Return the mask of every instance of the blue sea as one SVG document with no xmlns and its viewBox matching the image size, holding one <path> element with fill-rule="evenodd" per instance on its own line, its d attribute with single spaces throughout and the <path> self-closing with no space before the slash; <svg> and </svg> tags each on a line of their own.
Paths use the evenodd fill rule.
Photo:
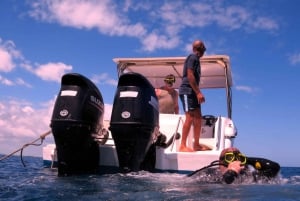
<svg viewBox="0 0 300 201">
<path fill-rule="evenodd" d="M 41 201 L 70 200 L 74 201 L 85 200 L 105 200 L 109 201 L 128 200 L 145 200 L 188 201 L 192 200 L 227 201 L 289 201 L 300 200 L 300 167 L 282 167 L 279 177 L 276 182 L 267 183 L 229 184 L 219 184 L 198 182 L 196 178 L 174 173 L 149 173 L 144 171 L 136 173 L 126 174 L 83 175 L 79 176 L 63 177 L 57 177 L 57 170 L 43 167 L 43 163 L 42 158 L 36 157 L 22 157 L 26 166 L 24 167 L 19 156 L 13 156 L 0 162 L 0 200 L 11 201 L 32 201 L 36 200 Z"/>
</svg>

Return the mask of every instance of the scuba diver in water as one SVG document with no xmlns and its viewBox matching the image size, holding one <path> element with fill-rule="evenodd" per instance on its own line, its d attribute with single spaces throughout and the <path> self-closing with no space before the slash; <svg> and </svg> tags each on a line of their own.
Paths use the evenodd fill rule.
<svg viewBox="0 0 300 201">
<path fill-rule="evenodd" d="M 198 170 L 187 176 L 191 176 L 202 171 L 207 175 L 200 174 L 200 177 L 208 182 L 225 182 L 226 184 L 230 184 L 234 182 L 241 183 L 246 180 L 251 182 L 266 181 L 270 180 L 272 178 L 276 177 L 280 169 L 280 165 L 273 161 L 267 159 L 254 157 L 247 157 L 243 154 L 238 149 L 234 147 L 230 147 L 223 150 L 220 155 L 218 160 L 213 162 L 209 165 Z M 219 168 L 210 168 L 210 167 L 217 166 L 218 164 Z"/>
</svg>

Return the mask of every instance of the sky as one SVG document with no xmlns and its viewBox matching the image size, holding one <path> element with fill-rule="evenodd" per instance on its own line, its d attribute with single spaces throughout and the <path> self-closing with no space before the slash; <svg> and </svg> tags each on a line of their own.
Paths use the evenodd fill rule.
<svg viewBox="0 0 300 201">
<path fill-rule="evenodd" d="M 112 59 L 119 57 L 156 57 L 187 56 L 191 51 L 191 43 L 196 39 L 202 39 L 207 47 L 206 55 L 222 54 L 230 56 L 233 80 L 233 101 L 232 118 L 239 132 L 234 143 L 245 155 L 261 157 L 276 161 L 282 166 L 291 166 L 300 167 L 300 133 L 297 127 L 300 120 L 300 95 L 299 91 L 300 81 L 298 77 L 300 73 L 300 14 L 298 10 L 300 4 L 298 0 L 254 0 L 237 1 L 193 0 L 152 1 L 126 0 L 122 1 L 114 0 L 0 0 L 0 154 L 9 154 L 26 144 L 33 141 L 48 130 L 55 101 L 60 88 L 61 76 L 67 73 L 80 73 L 93 81 L 101 92 L 105 103 L 105 118 L 109 119 L 109 113 L 111 109 L 118 80 L 115 64 Z M 203 114 L 226 115 L 225 100 L 221 93 L 203 90 L 207 102 L 202 105 Z M 42 146 L 55 142 L 50 134 L 41 146 L 31 146 L 24 149 L 23 155 L 42 156 Z"/>
</svg>

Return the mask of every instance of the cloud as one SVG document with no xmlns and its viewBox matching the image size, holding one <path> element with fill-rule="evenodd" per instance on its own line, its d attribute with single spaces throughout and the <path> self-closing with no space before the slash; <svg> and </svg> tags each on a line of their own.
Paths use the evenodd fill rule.
<svg viewBox="0 0 300 201">
<path fill-rule="evenodd" d="M 110 77 L 109 74 L 105 73 L 103 73 L 99 75 L 93 75 L 91 79 L 95 84 L 106 84 L 114 86 L 117 86 L 118 82 L 118 81 Z"/>
<path fill-rule="evenodd" d="M 105 112 L 104 115 L 104 120 L 110 120 L 111 116 L 112 109 L 113 105 L 109 104 L 104 104 L 105 106 L 105 110 L 104 108 Z"/>
<path fill-rule="evenodd" d="M 240 29 L 253 32 L 261 30 L 269 32 L 275 31 L 279 29 L 279 24 L 272 17 L 257 15 L 251 8 L 247 8 L 237 5 L 227 5 L 226 3 L 217 1 L 192 2 L 187 5 L 185 1 L 159 2 L 146 2 L 132 1 L 128 0 L 123 2 L 104 0 L 103 1 L 89 0 L 84 1 L 80 0 L 67 0 L 63 1 L 57 0 L 42 0 L 31 3 L 32 10 L 28 14 L 36 20 L 52 23 L 57 23 L 63 26 L 73 27 L 79 29 L 96 29 L 103 34 L 113 36 L 124 36 L 137 38 L 142 44 L 142 50 L 151 52 L 157 49 L 171 49 L 179 46 L 181 43 L 180 33 L 184 31 L 188 28 L 199 28 L 199 32 L 204 28 L 214 25 L 227 28 L 230 31 Z M 143 16 L 142 19 L 136 16 Z"/>
<path fill-rule="evenodd" d="M 178 45 L 180 41 L 179 42 L 179 38 L 171 38 L 166 36 L 160 35 L 157 33 L 153 33 L 146 36 L 142 42 L 144 50 L 152 52 L 153 51 L 157 49 L 172 49 Z"/>
<path fill-rule="evenodd" d="M 226 27 L 230 29 L 231 30 L 239 29 L 243 27 L 248 22 L 246 21 L 250 19 L 250 15 L 248 11 L 244 8 L 240 6 L 230 6 L 226 8 L 217 7 L 216 12 L 217 10 L 216 15 L 214 19 L 216 20 L 216 23 L 222 27 Z"/>
<path fill-rule="evenodd" d="M 251 10 L 241 6 L 237 5 L 226 5 L 224 3 L 217 1 L 207 1 L 206 3 L 200 2 L 188 4 L 182 1 L 172 1 L 172 3 L 166 3 L 160 8 L 156 14 L 160 17 L 166 22 L 170 24 L 182 24 L 181 29 L 188 27 L 199 27 L 199 28 L 215 24 L 221 27 L 226 27 L 230 30 L 241 29 L 246 29 L 253 28 L 259 30 L 263 29 L 269 31 L 277 30 L 279 26 L 277 22 L 271 17 L 263 16 L 258 16 Z"/>
<path fill-rule="evenodd" d="M 279 26 L 277 22 L 272 19 L 265 17 L 257 17 L 251 24 L 252 27 L 258 30 L 270 30 L 270 31 L 274 30 L 278 30 L 279 28 Z"/>
<path fill-rule="evenodd" d="M 22 56 L 20 52 L 16 49 L 15 44 L 11 41 L 3 41 L 0 37 L 0 72 L 9 72 L 11 71 L 16 67 L 15 60 L 20 59 L 22 59 Z"/>
<path fill-rule="evenodd" d="M 30 88 L 32 88 L 32 85 L 26 82 L 21 78 L 16 78 L 16 80 L 14 81 L 8 79 L 0 75 L 0 84 L 2 84 L 8 86 L 13 86 L 17 85 L 24 86 Z"/>
<path fill-rule="evenodd" d="M 0 138 L 0 142 L 5 142 L 6 139 L 15 138 L 34 138 L 38 136 L 45 131 L 49 130 L 49 125 L 54 101 L 52 100 L 46 103 L 41 104 L 39 108 L 34 108 L 33 104 L 27 101 L 23 100 L 11 100 L 7 101 L 0 101 L 0 125 L 1 129 Z"/>
<path fill-rule="evenodd" d="M 4 49 L 0 47 L 0 62 L 1 60 L 0 67 L 0 71 L 7 72 L 11 71 L 15 66 L 14 61 L 13 63 L 13 59 L 9 53 Z"/>
<path fill-rule="evenodd" d="M 296 65 L 300 63 L 300 53 L 294 53 L 296 54 L 291 54 L 288 59 L 289 61 L 292 65 Z"/>
<path fill-rule="evenodd" d="M 5 100 L 0 101 L 0 125 L 1 129 L 0 136 L 0 153 L 8 154 L 6 153 L 20 148 L 23 144 L 30 142 L 39 138 L 39 136 L 50 130 L 50 123 L 55 102 L 55 98 L 48 101 L 38 104 L 34 104 L 25 100 L 16 100 L 18 99 L 3 101 Z M 108 104 L 105 104 L 104 120 L 109 120 L 111 115 L 112 105 Z M 48 136 L 46 139 L 49 143 L 53 143 L 53 137 Z M 30 154 L 37 156 L 42 154 L 40 153 L 36 153 L 36 149 Z M 108 127 L 108 122 L 106 121 L 106 127 Z"/>
<path fill-rule="evenodd" d="M 67 65 L 61 62 L 55 62 L 57 63 L 51 62 L 48 63 L 39 65 L 36 66 L 38 67 L 33 67 L 30 65 L 29 64 L 23 65 L 24 68 L 37 76 L 43 80 L 48 81 L 60 82 L 62 76 L 73 69 L 74 68 L 70 65 Z"/>
<path fill-rule="evenodd" d="M 0 75 L 0 83 L 7 86 L 11 86 L 15 84 L 10 80 Z"/>
<path fill-rule="evenodd" d="M 44 132 L 48 131 L 50 128 L 50 123 L 53 109 L 56 97 L 48 101 L 38 104 L 38 107 L 32 103 L 25 100 L 17 100 L 17 99 L 5 101 L 0 101 L 0 125 L 1 129 L 0 136 L 0 142 L 5 140 L 6 138 L 27 137 L 33 138 Z M 108 104 L 105 104 L 105 110 L 104 119 L 110 119 L 112 105 Z"/>
<path fill-rule="evenodd" d="M 37 76 L 44 80 L 60 82 L 62 75 L 63 75 L 67 72 L 65 71 L 70 71 L 72 70 L 72 66 L 64 64 L 64 63 L 59 62 L 57 63 L 49 63 L 41 65 L 36 69 L 34 71 Z"/>
<path fill-rule="evenodd" d="M 48 22 L 56 22 L 64 26 L 68 26 L 77 28 L 82 29 L 91 29 L 96 28 L 102 33 L 110 35 L 114 35 L 119 36 L 124 35 L 138 37 L 144 34 L 145 30 L 143 26 L 139 23 L 129 24 L 126 17 L 121 15 L 121 11 L 117 9 L 115 4 L 108 0 L 97 1 L 93 0 L 89 1 L 73 0 L 57 1 L 59 0 L 40 0 L 42 1 L 37 1 L 32 4 L 33 9 L 29 15 L 36 19 Z"/>
<path fill-rule="evenodd" d="M 165 3 L 159 7 L 155 14 L 156 17 L 164 21 L 163 25 L 166 25 L 171 24 L 169 25 L 179 24 L 181 25 L 180 29 L 184 29 L 186 27 L 203 27 L 212 23 L 213 21 L 213 8 L 211 4 L 200 3 L 196 3 L 186 4 L 185 2 L 181 1 L 172 1 L 172 3 Z"/>
<path fill-rule="evenodd" d="M 249 93 L 253 94 L 251 93 L 256 93 L 258 90 L 259 89 L 247 86 L 240 85 L 235 87 L 236 90 L 245 92 Z"/>
<path fill-rule="evenodd" d="M 30 88 L 32 88 L 32 85 L 28 83 L 21 78 L 17 78 L 16 83 L 18 85 L 24 86 Z"/>
<path fill-rule="evenodd" d="M 13 41 L 2 41 L 0 37 L 0 71 L 6 72 L 10 72 L 17 66 L 19 66 L 41 78 L 42 80 L 60 82 L 61 76 L 67 72 L 72 70 L 72 66 L 65 64 L 61 62 L 50 62 L 46 64 L 39 65 L 35 68 L 30 64 L 31 62 L 26 60 L 21 53 L 16 47 Z M 14 79 L 9 79 L 0 75 L 0 84 L 8 86 L 21 85 L 30 88 L 33 86 L 27 82 L 22 78 L 19 77 Z"/>
</svg>

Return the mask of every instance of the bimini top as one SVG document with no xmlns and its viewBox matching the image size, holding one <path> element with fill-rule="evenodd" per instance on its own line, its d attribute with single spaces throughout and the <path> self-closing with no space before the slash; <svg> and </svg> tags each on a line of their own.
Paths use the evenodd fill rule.
<svg viewBox="0 0 300 201">
<path fill-rule="evenodd" d="M 186 57 L 156 57 L 154 58 L 114 58 L 113 61 L 117 64 L 118 72 L 119 76 L 124 73 L 131 72 L 139 73 L 146 77 L 150 81 L 154 88 L 158 88 L 164 85 L 164 79 L 166 75 L 172 74 L 176 77 L 176 81 L 173 86 L 174 88 L 178 88 L 181 83 L 183 68 Z M 223 55 L 211 55 L 209 56 L 204 56 L 200 59 L 201 65 L 201 71 L 200 88 L 230 88 L 232 85 L 232 80 L 229 56 Z"/>
</svg>

